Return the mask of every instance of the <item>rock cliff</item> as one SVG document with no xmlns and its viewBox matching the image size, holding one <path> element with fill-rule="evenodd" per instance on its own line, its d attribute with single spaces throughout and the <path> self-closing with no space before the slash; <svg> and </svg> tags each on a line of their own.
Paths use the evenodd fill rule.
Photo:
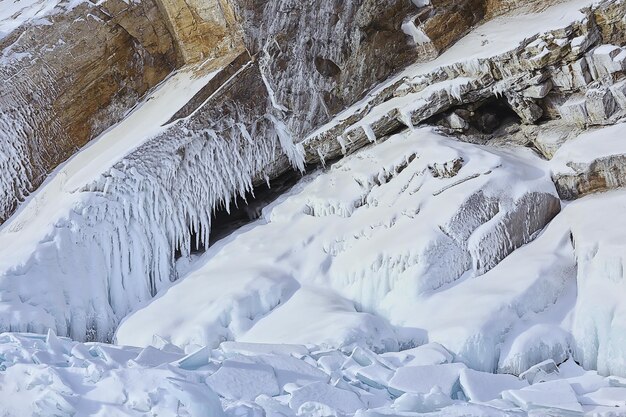
<svg viewBox="0 0 626 417">
<path fill-rule="evenodd" d="M 3 151 L 0 202 L 0 222 L 4 221 L 27 196 L 40 185 L 48 173 L 93 138 L 122 118 L 138 100 L 176 68 L 212 59 L 235 60 L 245 48 L 258 67 L 263 84 L 256 93 L 270 97 L 263 112 L 281 121 L 296 143 L 342 110 L 362 98 L 371 87 L 415 61 L 432 59 L 480 22 L 514 6 L 512 2 L 444 1 L 416 5 L 406 0 L 301 3 L 285 1 L 258 2 L 241 0 L 200 2 L 173 0 L 130 2 L 107 0 L 96 5 L 86 2 L 66 11 L 60 2 L 47 17 L 50 25 L 27 19 L 0 40 L 3 56 L 0 66 L 3 78 L 12 81 L 3 86 L 2 125 L 5 132 Z M 247 79 L 241 79 L 239 88 L 247 90 Z"/>
</svg>

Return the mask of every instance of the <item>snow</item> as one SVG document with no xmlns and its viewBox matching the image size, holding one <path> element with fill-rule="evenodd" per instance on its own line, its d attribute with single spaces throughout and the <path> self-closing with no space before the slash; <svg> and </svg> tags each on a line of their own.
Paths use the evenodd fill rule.
<svg viewBox="0 0 626 417">
<path fill-rule="evenodd" d="M 428 343 L 415 348 L 404 350 L 400 353 L 394 352 L 387 352 L 382 354 L 383 357 L 397 366 L 412 366 L 435 365 L 453 362 L 453 355 L 441 345 L 437 343 Z"/>
<path fill-rule="evenodd" d="M 447 140 L 422 128 L 399 136 L 304 180 L 294 191 L 265 212 L 265 217 L 208 252 L 180 286 L 170 284 L 178 278 L 172 254 L 178 247 L 183 257 L 188 257 L 192 239 L 207 242 L 212 211 L 251 189 L 252 179 L 282 152 L 301 168 L 302 148 L 290 142 L 287 130 L 270 119 L 277 141 L 250 141 L 255 131 L 236 123 L 236 140 L 221 141 L 218 133 L 207 129 L 205 138 L 166 138 L 173 130 L 185 136 L 185 123 L 161 127 L 213 74 L 197 78 L 183 71 L 168 79 L 124 121 L 108 131 L 54 173 L 46 183 L 0 230 L 0 287 L 3 291 L 0 309 L 3 329 L 44 332 L 50 328 L 79 339 L 110 340 L 119 321 L 133 309 L 138 310 L 120 326 L 117 341 L 148 346 L 157 334 L 191 352 L 204 345 L 214 347 L 224 340 L 259 342 L 318 343 L 328 347 L 363 345 L 382 352 L 430 341 L 443 341 L 467 362 L 483 370 L 497 369 L 499 351 L 480 361 L 476 353 L 486 346 L 495 349 L 517 321 L 548 308 L 567 287 L 569 262 L 566 256 L 551 256 L 554 283 L 533 273 L 518 278 L 511 284 L 493 272 L 510 253 L 532 240 L 559 208 L 546 166 L 529 151 L 492 150 Z M 460 50 L 470 61 L 488 53 L 501 53 L 536 31 L 560 27 L 583 16 L 577 9 L 588 2 L 573 1 L 551 7 L 538 14 L 510 16 L 480 27 L 432 63 L 422 65 L 415 75 L 459 59 Z M 483 286 L 499 281 L 490 301 L 466 316 L 464 331 L 457 331 L 458 312 L 449 311 L 432 321 L 425 312 L 446 297 L 461 297 L 463 292 L 485 294 Z M 461 171 L 449 178 L 435 175 L 439 168 L 463 159 Z M 487 317 L 497 312 L 507 317 L 502 326 L 493 325 L 481 341 Z M 446 87 L 450 96 L 457 96 L 471 78 L 461 78 Z M 520 307 L 543 286 L 549 289 L 530 308 Z M 532 264 L 536 272 L 546 272 L 549 255 Z M 494 301 L 510 287 L 506 303 Z M 302 310 L 310 321 L 292 320 Z M 517 232 L 524 215 L 532 219 Z M 568 248 L 559 235 L 559 252 Z M 83 294 L 98 294 L 87 301 Z M 144 304 L 158 292 L 155 302 Z M 483 46 L 484 38 L 496 45 Z M 419 300 L 414 310 L 406 307 Z M 159 311 L 173 312 L 163 318 Z"/>
<path fill-rule="evenodd" d="M 585 14 L 580 10 L 597 2 L 594 0 L 570 0 L 557 3 L 538 12 L 523 12 L 523 9 L 514 12 L 491 20 L 475 28 L 467 35 L 454 44 L 434 60 L 412 65 L 374 88 L 364 99 L 342 112 L 331 121 L 315 130 L 309 137 L 314 137 L 363 110 L 377 97 L 377 93 L 401 80 L 417 80 L 439 69 L 451 66 L 473 68 L 481 65 L 481 60 L 501 55 L 513 51 L 525 41 L 533 39 L 536 35 L 569 26 L 571 23 L 584 20 Z M 426 41 L 413 24 L 407 23 L 402 28 L 413 37 L 418 45 Z M 376 106 L 370 117 L 375 118 L 390 108 L 391 102 L 386 106 Z M 406 101 L 413 103 L 416 99 L 410 100 L 401 97 L 390 101 L 396 103 Z"/>
<path fill-rule="evenodd" d="M 1 328 L 9 330 L 32 330 L 44 332 L 49 328 L 78 339 L 110 340 L 117 324 L 132 308 L 153 296 L 176 279 L 174 252 L 178 248 L 183 256 L 189 257 L 193 237 L 197 246 L 208 241 L 212 212 L 221 206 L 227 208 L 234 195 L 243 196 L 252 189 L 252 178 L 262 175 L 281 153 L 278 137 L 267 134 L 267 140 L 249 141 L 250 133 L 238 127 L 230 133 L 228 140 L 221 140 L 216 131 L 208 129 L 192 136 L 186 127 L 194 118 L 162 127 L 165 122 L 215 74 L 205 74 L 199 79 L 186 69 L 168 79 L 122 123 L 108 131 L 52 174 L 49 180 L 0 230 L 0 286 L 3 290 Z M 266 121 L 252 122 L 250 130 L 271 128 Z M 197 165 L 196 160 L 211 161 Z M 34 281 L 44 281 L 40 285 L 32 285 Z M 92 298 L 85 298 L 83 294 L 94 294 Z"/>
<path fill-rule="evenodd" d="M 354 377 L 375 365 L 389 366 L 388 357 L 357 347 L 350 353 L 333 350 L 320 350 L 319 346 L 300 347 L 284 345 L 242 344 L 239 348 L 230 341 L 213 350 L 204 350 L 194 359 L 205 358 L 191 368 L 181 365 L 188 356 L 165 342 L 160 348 L 140 348 L 76 342 L 49 332 L 47 336 L 30 334 L 0 333 L 0 398 L 4 415 L 17 416 L 127 416 L 164 415 L 227 417 L 244 416 L 371 416 L 415 416 L 424 413 L 440 416 L 473 416 L 582 415 L 582 410 L 608 410 L 618 416 L 626 412 L 623 393 L 626 385 L 613 378 L 604 378 L 568 362 L 562 365 L 555 380 L 530 385 L 510 375 L 492 375 L 471 370 L 459 363 L 422 366 L 404 366 L 386 368 L 409 392 L 398 396 L 394 390 L 365 384 Z M 328 373 L 322 363 L 332 357 L 345 364 Z M 580 394 L 573 389 L 586 385 L 591 390 Z M 233 353 L 233 349 L 246 350 L 247 354 Z"/>
<path fill-rule="evenodd" d="M 459 375 L 462 370 L 466 368 L 464 364 L 444 364 L 440 365 L 410 366 L 403 367 L 398 369 L 393 377 L 389 382 L 389 391 L 394 395 L 399 396 L 405 393 L 414 394 L 428 394 L 435 387 L 448 397 L 456 397 L 456 392 L 460 388 L 459 383 Z"/>
<path fill-rule="evenodd" d="M 245 334 L 237 340 L 244 341 L 253 341 L 265 343 L 296 343 L 305 344 L 314 342 L 331 346 L 372 345 L 380 345 L 380 350 L 392 350 L 397 348 L 394 332 L 385 320 L 370 314 L 360 313 L 355 309 L 354 303 L 330 291 L 319 288 L 301 288 L 280 308 L 274 312 L 262 318 Z M 342 323 L 334 329 L 327 327 L 334 322 Z M 373 334 L 380 342 L 372 340 Z M 294 333 L 293 329 L 298 329 L 298 333 Z M 322 338 L 316 340 L 313 335 Z M 304 310 L 308 314 L 301 314 Z"/>
<path fill-rule="evenodd" d="M 552 160 L 553 170 L 555 174 L 563 173 L 567 174 L 576 172 L 572 166 L 576 166 L 576 164 L 587 164 L 599 159 L 609 157 L 615 155 L 622 155 L 626 154 L 626 144 L 622 139 L 626 134 L 626 123 L 619 123 L 615 125 L 594 129 L 585 132 L 573 139 L 566 141 L 558 150 Z"/>
<path fill-rule="evenodd" d="M 27 23 L 36 24 L 49 24 L 45 18 L 54 14 L 67 12 L 80 4 L 85 2 L 85 0 L 0 0 L 0 41 L 22 25 Z"/>
<path fill-rule="evenodd" d="M 77 416 L 135 416 L 144 415 L 219 416 L 263 415 L 274 416 L 413 416 L 422 413 L 445 416 L 469 416 L 582 415 L 583 410 L 606 408 L 618 416 L 626 412 L 623 393 L 626 388 L 614 379 L 587 372 L 570 363 L 563 364 L 556 380 L 529 385 L 511 375 L 494 375 L 473 371 L 458 363 L 420 367 L 402 366 L 389 370 L 414 392 L 396 396 L 393 391 L 360 383 L 354 377 L 353 368 L 338 368 L 329 375 L 321 367 L 322 358 L 334 356 L 346 363 L 352 357 L 363 361 L 360 370 L 368 369 L 365 358 L 379 364 L 387 362 L 383 356 L 357 347 L 350 356 L 337 350 L 318 351 L 313 345 L 305 350 L 294 348 L 303 355 L 298 359 L 288 352 L 270 353 L 277 345 L 247 345 L 247 355 L 231 354 L 220 347 L 209 352 L 207 364 L 192 370 L 179 366 L 184 354 L 160 349 L 115 348 L 97 343 L 80 343 L 51 335 L 45 336 L 6 333 L 1 335 L 0 353 L 3 359 L 0 374 L 3 411 L 20 415 L 56 415 L 61 412 Z M 141 364 L 136 358 L 140 356 L 154 356 L 157 351 L 171 356 L 173 361 L 161 365 Z M 574 390 L 575 381 L 592 381 L 598 378 L 596 387 L 580 396 Z M 118 351 L 117 359 L 104 362 L 95 352 L 102 349 Z M 33 360 L 38 353 L 56 351 L 49 361 Z"/>
<path fill-rule="evenodd" d="M 264 210 L 261 218 L 217 243 L 190 265 L 183 279 L 174 284 L 172 252 L 177 247 L 188 256 L 193 229 L 196 240 L 208 237 L 211 211 L 250 190 L 253 177 L 281 151 L 295 167 L 302 169 L 302 146 L 293 144 L 286 126 L 269 117 L 277 140 L 259 144 L 243 124 L 234 126 L 240 133 L 231 141 L 223 141 L 215 131 L 206 131 L 206 138 L 169 141 L 170 129 L 185 129 L 184 124 L 162 125 L 216 74 L 181 71 L 169 78 L 123 120 L 58 169 L 0 230 L 0 328 L 40 332 L 47 336 L 17 333 L 0 334 L 0 404 L 8 415 L 94 415 L 287 416 L 484 415 L 579 415 L 588 410 L 626 412 L 626 383 L 607 374 L 626 375 L 623 238 L 625 190 L 584 198 L 561 208 L 550 174 L 570 169 L 567 164 L 620 153 L 624 125 L 594 131 L 566 143 L 548 163 L 527 149 L 495 148 L 457 142 L 427 128 L 412 129 L 377 144 L 367 117 L 361 125 L 373 145 L 305 178 Z M 571 1 L 552 6 L 541 13 L 504 17 L 482 26 L 430 64 L 420 64 L 401 75 L 415 77 L 440 66 L 506 52 L 539 31 L 563 26 L 584 16 L 577 10 L 590 1 Z M 444 85 L 449 96 L 457 96 L 474 79 L 464 76 Z M 118 345 L 76 342 L 56 335 L 53 329 L 78 339 L 109 340 L 122 317 L 114 339 Z M 408 112 L 417 103 L 409 96 L 398 99 Z M 184 163 L 176 159 L 180 150 L 192 156 Z M 597 55 L 612 56 L 613 48 L 597 49 Z"/>
<path fill-rule="evenodd" d="M 626 194 L 622 190 L 583 198 L 569 205 L 564 213 L 571 223 L 578 264 L 578 295 L 574 312 L 572 331 L 576 345 L 575 358 L 587 369 L 596 369 L 602 374 L 626 375 L 626 356 L 625 347 L 626 313 L 623 300 L 626 295 L 625 291 L 623 269 L 624 244 L 622 231 L 625 225 Z"/>
<path fill-rule="evenodd" d="M 336 409 L 342 413 L 347 414 L 352 414 L 356 411 L 364 407 L 358 396 L 353 392 L 335 387 L 320 382 L 316 382 L 297 389 L 291 393 L 291 397 L 289 401 L 289 406 L 294 410 L 298 410 L 298 414 L 302 414 L 301 412 L 307 403 L 312 402 L 320 403 L 325 405 L 332 409 Z"/>
<path fill-rule="evenodd" d="M 480 334 L 494 350 L 508 327 L 529 311 L 540 311 L 553 303 L 567 283 L 574 263 L 567 258 L 567 231 L 558 228 L 534 248 L 520 248 L 520 257 L 503 259 L 518 245 L 497 231 L 514 225 L 514 213 L 529 204 L 539 208 L 543 201 L 557 201 L 546 163 L 530 153 L 488 149 L 447 139 L 426 128 L 398 135 L 336 164 L 326 172 L 314 174 L 264 210 L 263 218 L 233 234 L 218 247 L 212 247 L 199 261 L 197 269 L 128 317 L 117 330 L 116 341 L 126 344 L 149 345 L 155 333 L 180 346 L 215 346 L 223 340 L 301 344 L 315 343 L 333 347 L 364 345 L 378 351 L 396 350 L 400 345 L 418 345 L 429 340 L 451 345 L 472 365 L 492 372 L 497 354 L 484 363 L 477 358 L 485 347 L 474 343 Z M 452 177 L 434 176 L 433 172 L 460 158 L 464 161 L 459 172 Z M 477 197 L 494 207 L 494 211 L 473 209 Z M 493 335 L 483 327 L 497 312 L 503 321 L 492 324 Z M 551 216 L 540 219 L 536 229 L 525 232 L 529 239 Z M 508 266 L 508 279 L 497 268 L 502 258 Z M 429 313 L 437 304 L 443 313 L 435 317 Z M 473 304 L 462 313 L 455 306 Z M 555 274 L 555 281 L 545 279 L 546 272 Z M 526 264 L 523 270 L 515 262 Z"/>
<path fill-rule="evenodd" d="M 503 393 L 502 397 L 513 402 L 525 410 L 546 409 L 550 410 L 570 412 L 574 415 L 582 415 L 583 410 L 577 399 L 575 394 L 570 385 L 565 381 L 557 380 L 534 385 L 518 390 L 510 390 Z"/>
<path fill-rule="evenodd" d="M 182 346 L 219 345 L 218 333 L 247 342 L 275 341 L 332 349 L 318 358 L 318 366 L 330 375 L 330 381 L 348 380 L 362 389 L 399 397 L 381 408 L 380 415 L 423 410 L 453 409 L 462 398 L 491 407 L 518 407 L 528 412 L 578 413 L 609 406 L 620 391 L 601 375 L 572 366 L 572 357 L 592 369 L 596 358 L 601 374 L 621 374 L 619 327 L 620 278 L 594 278 L 594 289 L 586 288 L 587 276 L 597 268 L 604 270 L 615 261 L 594 260 L 599 256 L 622 253 L 620 231 L 615 222 L 622 218 L 626 196 L 622 190 L 569 203 L 558 216 L 529 242 L 498 261 L 491 269 L 479 275 L 466 260 L 459 277 L 427 291 L 406 286 L 379 288 L 381 274 L 357 276 L 347 283 L 336 263 L 345 254 L 345 267 L 359 267 L 368 262 L 367 248 L 390 254 L 406 240 L 415 249 L 424 240 L 441 239 L 419 223 L 440 226 L 449 238 L 462 247 L 502 218 L 465 210 L 460 218 L 457 211 L 470 196 L 487 202 L 496 197 L 499 211 L 519 205 L 505 202 L 528 194 L 529 190 L 550 195 L 554 193 L 549 175 L 552 165 L 520 150 L 486 148 L 450 141 L 425 128 L 398 135 L 348 157 L 328 169 L 305 178 L 289 192 L 264 210 L 262 219 L 236 232 L 228 240 L 202 257 L 197 270 L 127 318 L 118 331 L 117 342 L 148 345 L 154 333 Z M 242 285 L 248 293 L 252 281 L 261 294 L 275 294 L 273 307 L 250 311 L 244 327 L 231 312 L 224 322 L 219 311 L 209 312 L 207 306 L 216 304 L 214 295 L 231 308 L 234 288 Z M 290 289 L 279 294 L 271 281 L 259 280 L 259 272 L 270 268 Z M 411 219 L 392 235 L 378 234 L 377 229 L 393 228 L 404 217 Z M 327 405 L 315 400 L 304 409 L 324 415 Z M 459 172 L 447 179 L 444 175 L 459 157 L 463 162 Z M 611 322 L 615 329 L 590 339 L 605 322 Z M 603 308 L 598 309 L 598 298 L 617 319 L 603 318 Z M 190 294 L 208 302 L 179 303 L 182 296 L 187 301 Z M 405 266 L 400 262 L 380 270 L 402 271 Z M 522 374 L 523 378 L 485 373 L 496 371 Z M 345 361 L 333 348 L 352 353 Z M 428 203 L 439 198 L 435 210 L 429 210 Z M 294 392 L 295 387 L 284 385 L 286 393 Z M 355 247 L 358 256 L 345 253 Z M 447 250 L 439 250 L 437 256 L 446 256 Z M 328 336 L 354 334 L 352 338 Z M 369 244 L 360 247 L 360 238 Z M 515 171 L 514 179 L 505 173 Z"/>
<path fill-rule="evenodd" d="M 617 379 L 581 369 L 570 359 L 557 366 L 572 353 L 577 360 L 594 360 L 589 351 L 606 349 L 614 335 L 589 340 L 589 327 L 602 325 L 596 307 L 590 315 L 588 303 L 598 304 L 598 297 L 617 314 L 621 293 L 603 277 L 600 294 L 574 287 L 588 284 L 580 277 L 608 265 L 598 257 L 615 244 L 607 254 L 621 255 L 619 230 L 611 222 L 621 219 L 626 198 L 623 191 L 594 196 L 567 205 L 550 224 L 485 272 L 477 273 L 470 259 L 493 255 L 470 251 L 467 245 L 501 223 L 530 195 L 554 195 L 549 164 L 527 151 L 481 147 L 446 139 L 430 129 L 415 129 L 353 155 L 327 169 L 307 177 L 264 210 L 261 220 L 240 229 L 208 250 L 181 281 L 159 292 L 154 300 L 142 305 L 122 323 L 115 337 L 121 345 L 140 345 L 144 348 L 73 342 L 49 332 L 46 336 L 0 334 L 1 385 L 21 401 L 8 410 L 22 416 L 62 409 L 77 415 L 130 415 L 178 413 L 192 415 L 360 416 L 411 415 L 422 413 L 441 415 L 581 414 L 588 410 L 626 410 L 619 398 L 625 389 Z M 359 267 L 368 260 L 366 247 L 392 254 L 442 238 L 440 232 L 453 243 L 435 255 L 454 262 L 459 253 L 466 253 L 457 278 L 426 289 L 409 285 L 421 279 L 419 272 L 380 291 L 380 301 L 369 294 L 379 290 L 380 273 L 361 276 L 347 284 L 335 262 L 343 256 Z M 603 373 L 620 373 L 619 360 L 605 354 L 598 357 Z M 484 203 L 496 201 L 497 213 L 469 211 L 471 198 Z M 526 378 L 482 372 L 508 369 Z M 394 235 L 378 234 L 400 223 Z M 463 161 L 457 173 L 450 169 L 459 158 Z M 406 266 L 399 261 L 390 267 L 403 271 Z M 602 236 L 600 250 L 589 252 Z M 359 239 L 370 242 L 360 247 Z"/>
<path fill-rule="evenodd" d="M 494 374 L 477 371 L 470 369 L 462 369 L 460 373 L 460 378 L 459 380 L 461 388 L 469 401 L 480 403 L 492 401 L 500 398 L 503 391 L 508 390 L 520 389 L 528 385 L 528 383 L 512 375 L 504 374 Z"/>
<path fill-rule="evenodd" d="M 276 376 L 272 368 L 266 365 L 257 363 L 251 360 L 243 360 L 246 358 L 242 358 L 238 360 L 228 359 L 224 361 L 218 371 L 208 377 L 206 381 L 207 385 L 224 398 L 235 400 L 253 400 L 260 395 L 264 394 L 270 396 L 275 396 L 281 393 Z"/>
</svg>

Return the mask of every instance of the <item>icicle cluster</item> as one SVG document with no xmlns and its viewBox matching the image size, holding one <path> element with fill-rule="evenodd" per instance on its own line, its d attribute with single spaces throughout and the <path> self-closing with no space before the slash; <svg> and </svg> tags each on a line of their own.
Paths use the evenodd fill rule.
<svg viewBox="0 0 626 417">
<path fill-rule="evenodd" d="M 59 334 L 68 335 L 77 340 L 109 340 L 119 320 L 140 303 L 149 299 L 177 278 L 174 263 L 175 251 L 187 257 L 192 247 L 201 247 L 208 242 L 212 213 L 219 208 L 228 208 L 235 196 L 243 197 L 253 189 L 253 182 L 266 178 L 282 163 L 288 167 L 274 123 L 264 117 L 246 125 L 226 116 L 211 128 L 199 129 L 191 124 L 198 121 L 192 119 L 173 127 L 128 155 L 94 182 L 76 192 L 76 202 L 68 216 L 56 223 L 54 231 L 41 242 L 25 264 L 16 266 L 0 275 L 0 288 L 3 293 L 3 302 L 12 304 L 8 312 L 1 315 L 0 328 L 15 331 L 41 331 L 52 326 Z"/>
<path fill-rule="evenodd" d="M 37 186 L 45 173 L 44 164 L 45 153 L 54 155 L 57 151 L 57 145 L 48 142 L 49 138 L 55 137 L 59 138 L 64 137 L 62 129 L 57 120 L 50 120 L 44 111 L 52 106 L 50 98 L 55 93 L 55 86 L 50 80 L 54 78 L 50 68 L 43 65 L 41 79 L 36 82 L 28 77 L 19 76 L 20 65 L 16 65 L 16 54 L 4 52 L 0 57 L 0 77 L 3 81 L 3 93 L 0 102 L 0 224 L 10 215 L 19 202 L 23 201 L 31 190 Z"/>
</svg>

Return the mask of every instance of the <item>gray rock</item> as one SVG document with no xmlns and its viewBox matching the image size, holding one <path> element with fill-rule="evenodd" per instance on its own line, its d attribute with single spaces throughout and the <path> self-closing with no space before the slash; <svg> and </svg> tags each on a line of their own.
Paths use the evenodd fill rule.
<svg viewBox="0 0 626 417">
<path fill-rule="evenodd" d="M 575 134 L 576 130 L 569 125 L 561 123 L 557 121 L 558 122 L 550 122 L 542 126 L 538 131 L 536 135 L 533 139 L 533 142 L 537 149 L 548 159 L 552 159 L 557 151 L 561 146 L 564 143 Z"/>
<path fill-rule="evenodd" d="M 592 193 L 601 192 L 626 186 L 626 155 L 612 155 L 607 157 L 599 158 L 588 163 L 570 163 L 567 165 L 575 171 L 569 174 L 561 173 L 553 175 L 553 180 L 559 195 L 564 200 L 573 200 Z"/>
<path fill-rule="evenodd" d="M 579 94 L 573 95 L 564 103 L 558 109 L 561 116 L 564 121 L 580 126 L 585 126 L 589 119 L 586 103 L 586 98 L 584 95 Z"/>
<path fill-rule="evenodd" d="M 610 117 L 617 111 L 617 104 L 610 90 L 606 88 L 595 88 L 587 91 L 586 94 L 586 108 L 589 119 L 589 123 L 594 124 L 603 124 L 608 122 Z"/>
<path fill-rule="evenodd" d="M 547 81 L 540 84 L 529 87 L 523 91 L 523 96 L 528 98 L 539 99 L 546 97 L 553 87 L 553 84 L 551 80 L 547 80 Z"/>
</svg>

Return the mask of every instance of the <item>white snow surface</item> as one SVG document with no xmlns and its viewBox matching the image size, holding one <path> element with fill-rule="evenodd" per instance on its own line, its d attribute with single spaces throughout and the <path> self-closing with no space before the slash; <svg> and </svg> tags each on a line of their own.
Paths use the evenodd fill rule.
<svg viewBox="0 0 626 417">
<path fill-rule="evenodd" d="M 110 417 L 159 415 L 168 416 L 211 417 L 265 416 L 284 417 L 307 416 L 405 416 L 478 416 L 577 415 L 616 416 L 626 414 L 626 379 L 600 377 L 596 372 L 584 370 L 570 360 L 566 362 L 547 380 L 538 381 L 532 385 L 511 375 L 496 375 L 469 370 L 465 366 L 450 359 L 440 364 L 415 366 L 404 362 L 407 355 L 418 361 L 421 355 L 428 357 L 428 350 L 378 354 L 359 346 L 348 352 L 323 349 L 313 345 L 266 345 L 227 342 L 216 349 L 202 348 L 187 354 L 179 348 L 161 340 L 155 340 L 155 346 L 141 348 L 93 343 L 81 343 L 58 337 L 51 330 L 47 335 L 0 333 L 0 400 L 2 416 L 91 416 Z"/>
<path fill-rule="evenodd" d="M 490 149 L 444 138 L 428 127 L 401 134 L 346 158 L 329 169 L 306 178 L 262 212 L 263 217 L 214 246 L 198 261 L 196 269 L 181 281 L 158 294 L 156 298 L 126 318 L 116 333 L 118 343 L 146 346 L 156 334 L 182 347 L 216 346 L 223 340 L 283 343 L 315 343 L 332 348 L 362 345 L 381 352 L 434 340 L 452 348 L 469 365 L 481 370 L 496 371 L 500 346 L 512 326 L 526 316 L 539 313 L 553 305 L 575 277 L 573 256 L 566 227 L 557 221 L 532 244 L 513 251 L 522 244 L 513 242 L 506 231 L 515 226 L 531 240 L 544 224 L 531 231 L 533 221 L 517 223 L 515 215 L 521 211 L 527 220 L 543 202 L 557 200 L 547 164 L 527 150 Z M 462 165 L 456 175 L 444 175 L 455 162 Z"/>
<path fill-rule="evenodd" d="M 612 156 L 621 156 L 626 155 L 626 143 L 623 139 L 626 135 L 626 123 L 619 123 L 612 126 L 592 129 L 564 143 L 558 150 L 551 161 L 552 169 L 555 174 L 572 174 L 577 171 L 573 168 L 578 164 L 588 164 L 596 160 Z"/>
<path fill-rule="evenodd" d="M 550 207 L 558 202 L 550 173 L 570 171 L 567 164 L 622 153 L 623 125 L 595 130 L 565 144 L 550 163 L 542 160 L 528 149 L 483 147 L 451 140 L 426 127 L 390 137 L 307 177 L 265 209 L 261 218 L 215 244 L 192 265 L 178 283 L 169 283 L 171 253 L 163 251 L 191 238 L 181 217 L 193 224 L 196 234 L 207 233 L 206 213 L 248 187 L 256 166 L 274 155 L 274 143 L 240 150 L 239 144 L 209 144 L 207 149 L 186 148 L 204 161 L 222 159 L 199 174 L 207 183 L 184 183 L 180 190 L 201 189 L 202 200 L 169 201 L 186 193 L 170 195 L 142 176 L 146 174 L 123 158 L 163 131 L 162 125 L 215 74 L 198 78 L 181 71 L 164 82 L 126 118 L 61 167 L 0 230 L 0 327 L 48 334 L 0 333 L 0 416 L 141 416 L 145 415 L 222 416 L 431 416 L 626 415 L 626 379 L 607 375 L 626 375 L 626 326 L 623 231 L 626 224 L 626 190 L 591 196 L 566 205 L 553 221 Z M 500 18 L 483 25 L 436 60 L 410 68 L 400 76 L 417 76 L 440 66 L 506 52 L 527 37 L 584 17 L 578 10 L 592 1 L 575 0 L 552 6 L 542 13 Z M 54 11 L 55 2 L 0 0 L 0 38 L 28 19 L 38 19 Z M 114 336 L 117 345 L 82 343 L 59 337 L 49 328 L 84 339 L 86 330 L 97 333 L 86 336 L 103 339 L 131 309 Z M 149 203 L 155 199 L 167 199 L 163 213 L 151 212 Z M 301 148 L 292 148 L 290 156 L 297 159 Z M 109 189 L 119 200 L 106 200 Z"/>
<path fill-rule="evenodd" d="M 58 13 L 65 13 L 80 4 L 85 2 L 85 0 L 0 0 L 0 41 L 20 26 L 26 23 L 39 24 L 50 24 L 45 17 Z"/>
</svg>

